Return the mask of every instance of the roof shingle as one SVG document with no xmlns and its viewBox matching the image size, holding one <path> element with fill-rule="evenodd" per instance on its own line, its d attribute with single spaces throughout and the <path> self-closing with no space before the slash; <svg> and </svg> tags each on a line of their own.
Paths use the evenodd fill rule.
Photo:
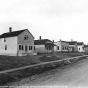
<svg viewBox="0 0 88 88">
<path fill-rule="evenodd" d="M 23 29 L 25 30 L 14 31 L 10 33 L 11 32 L 3 33 L 1 36 L 0 34 L 0 38 L 12 37 L 17 36 L 21 33 L 27 29 Z"/>
<path fill-rule="evenodd" d="M 44 45 L 48 42 L 54 43 L 50 40 L 48 39 L 43 39 L 41 40 L 34 40 L 34 45 Z"/>
</svg>

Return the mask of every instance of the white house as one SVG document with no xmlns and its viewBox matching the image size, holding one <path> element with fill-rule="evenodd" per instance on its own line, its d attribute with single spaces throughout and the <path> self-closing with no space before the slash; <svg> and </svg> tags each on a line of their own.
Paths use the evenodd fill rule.
<svg viewBox="0 0 88 88">
<path fill-rule="evenodd" d="M 12 31 L 12 29 L 10 26 L 9 30 L 10 31 L 1 35 L 0 36 L 0 55 L 4 55 L 17 56 L 22 56 L 32 54 L 34 54 L 35 50 L 33 49 L 35 49 L 34 44 L 34 38 L 32 34 L 30 33 L 28 29 L 21 30 L 17 31 Z"/>
<path fill-rule="evenodd" d="M 69 44 L 69 52 L 78 52 L 78 50 L 77 41 L 72 41 L 72 40 L 68 42 Z"/>
<path fill-rule="evenodd" d="M 60 41 L 62 40 L 55 42 L 53 43 L 57 46 L 54 46 L 54 52 L 68 52 L 69 44 L 68 42 L 64 41 Z"/>
<path fill-rule="evenodd" d="M 35 50 L 36 48 L 37 53 L 53 53 L 54 49 L 54 45 L 52 41 L 48 39 L 41 39 L 41 35 L 39 40 L 34 40 Z"/>
<path fill-rule="evenodd" d="M 78 50 L 78 52 L 84 52 L 84 43 L 82 42 L 77 42 Z"/>
</svg>

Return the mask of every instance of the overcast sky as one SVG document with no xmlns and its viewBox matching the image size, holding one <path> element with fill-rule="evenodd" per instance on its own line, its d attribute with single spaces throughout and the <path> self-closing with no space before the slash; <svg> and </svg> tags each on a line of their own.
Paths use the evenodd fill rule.
<svg viewBox="0 0 88 88">
<path fill-rule="evenodd" d="M 47 39 L 45 38 L 52 40 L 59 41 L 57 40 L 61 39 L 65 41 L 70 41 L 72 39 L 76 41 L 81 41 L 87 43 L 88 43 L 88 0 L 0 0 L 0 34 L 4 33 L 9 31 L 9 27 L 11 26 L 13 31 L 24 29 L 29 29 L 30 32 L 34 35 L 35 39 L 38 39 L 41 34 L 42 38 L 43 39 Z"/>
</svg>

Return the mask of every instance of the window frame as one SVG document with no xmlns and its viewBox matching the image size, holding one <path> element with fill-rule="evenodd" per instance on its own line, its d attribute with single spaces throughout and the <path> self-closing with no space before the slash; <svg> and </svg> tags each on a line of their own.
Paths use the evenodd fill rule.
<svg viewBox="0 0 88 88">
<path fill-rule="evenodd" d="M 31 49 L 32 51 L 32 47 L 31 45 Z"/>
<path fill-rule="evenodd" d="M 80 48 L 79 49 L 80 51 Z"/>
<path fill-rule="evenodd" d="M 7 50 L 7 45 L 5 45 L 5 50 Z"/>
<path fill-rule="evenodd" d="M 6 38 L 4 38 L 4 42 L 6 42 Z"/>
<path fill-rule="evenodd" d="M 28 51 L 28 47 L 29 46 L 25 45 L 25 51 Z"/>
<path fill-rule="evenodd" d="M 25 35 L 24 38 L 24 40 L 28 40 L 28 35 Z"/>
<path fill-rule="evenodd" d="M 59 50 L 59 46 L 57 46 L 57 50 Z"/>
<path fill-rule="evenodd" d="M 64 50 L 64 46 L 63 45 L 62 50 Z"/>
<path fill-rule="evenodd" d="M 24 46 L 22 44 L 21 46 L 21 50 L 24 50 Z"/>
<path fill-rule="evenodd" d="M 21 45 L 19 45 L 19 50 L 23 50 L 21 48 Z"/>
</svg>

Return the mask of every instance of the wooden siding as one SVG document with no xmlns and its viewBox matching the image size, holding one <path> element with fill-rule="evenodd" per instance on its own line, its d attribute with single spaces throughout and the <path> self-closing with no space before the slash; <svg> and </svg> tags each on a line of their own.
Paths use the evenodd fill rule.
<svg viewBox="0 0 88 88">
<path fill-rule="evenodd" d="M 4 43 L 4 38 L 1 38 L 0 41 L 0 55 L 7 55 L 16 56 L 17 54 L 17 37 L 7 37 L 9 38 L 5 38 L 6 40 Z M 5 46 L 7 46 L 7 50 L 5 50 Z"/>
</svg>

